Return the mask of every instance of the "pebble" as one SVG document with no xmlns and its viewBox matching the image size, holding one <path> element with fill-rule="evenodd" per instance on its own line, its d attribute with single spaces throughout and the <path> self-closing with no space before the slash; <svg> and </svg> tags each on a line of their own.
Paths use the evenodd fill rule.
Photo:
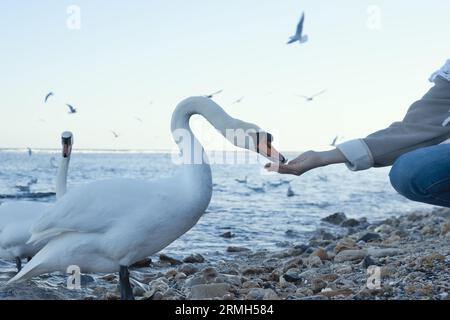
<svg viewBox="0 0 450 320">
<path fill-rule="evenodd" d="M 444 236 L 450 235 L 450 220 L 448 220 L 444 223 L 443 224 L 441 228 L 441 235 Z"/>
<path fill-rule="evenodd" d="M 204 277 L 205 281 L 210 282 L 215 280 L 219 274 L 217 270 L 213 267 L 208 267 L 202 270 L 203 279 Z"/>
<path fill-rule="evenodd" d="M 297 257 L 292 259 L 291 259 L 286 262 L 285 263 L 283 267 L 283 271 L 285 272 L 290 269 L 293 268 L 297 268 L 303 265 L 303 260 L 301 257 Z"/>
<path fill-rule="evenodd" d="M 179 272 L 181 272 L 189 276 L 190 275 L 195 274 L 198 270 L 199 269 L 191 264 L 184 264 L 179 268 Z"/>
<path fill-rule="evenodd" d="M 284 274 L 283 275 L 284 280 L 285 280 L 288 282 L 292 282 L 294 283 L 302 280 L 302 278 L 298 269 L 290 269 Z"/>
<path fill-rule="evenodd" d="M 210 284 L 201 284 L 193 286 L 190 291 L 189 298 L 195 300 L 204 299 L 221 298 L 228 293 L 230 289 L 230 285 L 225 283 L 214 283 Z"/>
<path fill-rule="evenodd" d="M 358 248 L 356 245 L 355 241 L 349 238 L 344 238 L 340 240 L 339 240 L 336 245 L 334 250 L 336 253 L 340 253 L 342 251 L 355 249 L 359 249 Z"/>
<path fill-rule="evenodd" d="M 227 283 L 233 286 L 240 287 L 242 284 L 242 279 L 240 276 L 236 275 L 223 274 L 219 274 L 216 279 L 215 282 L 220 283 Z"/>
<path fill-rule="evenodd" d="M 194 254 L 187 257 L 182 261 L 185 263 L 203 263 L 205 260 L 203 256 L 199 254 Z"/>
<path fill-rule="evenodd" d="M 346 250 L 340 252 L 335 256 L 334 261 L 337 262 L 352 261 L 356 261 L 358 262 L 362 260 L 367 255 L 367 251 L 365 250 Z"/>
<path fill-rule="evenodd" d="M 382 239 L 381 238 L 380 234 L 376 233 L 373 233 L 369 232 L 369 233 L 364 234 L 358 241 L 370 242 L 378 240 Z"/>
<path fill-rule="evenodd" d="M 182 263 L 182 261 L 176 259 L 168 256 L 164 254 L 161 254 L 159 257 L 160 261 L 164 262 L 168 262 L 171 265 L 181 265 Z"/>
<path fill-rule="evenodd" d="M 259 288 L 261 287 L 258 282 L 250 280 L 248 281 L 247 281 L 242 284 L 242 288 L 246 289 L 253 288 Z"/>
<path fill-rule="evenodd" d="M 234 238 L 235 236 L 232 232 L 228 231 L 229 232 L 222 233 L 220 236 L 220 237 L 228 239 Z"/>
<path fill-rule="evenodd" d="M 341 227 L 353 228 L 359 226 L 360 224 L 360 222 L 358 220 L 354 219 L 349 219 L 345 221 L 344 220 L 341 224 Z"/>
<path fill-rule="evenodd" d="M 318 250 L 313 253 L 313 255 L 319 257 L 321 261 L 329 260 L 329 258 L 326 250 L 322 248 L 319 248 Z"/>
<path fill-rule="evenodd" d="M 312 290 L 315 294 L 319 292 L 327 287 L 327 282 L 321 279 L 314 279 L 311 284 L 311 288 Z"/>
<path fill-rule="evenodd" d="M 266 290 L 261 288 L 254 288 L 250 290 L 246 296 L 246 300 L 262 300 L 264 297 L 266 293 Z"/>
<path fill-rule="evenodd" d="M 252 251 L 249 249 L 244 247 L 230 246 L 229 246 L 226 251 L 230 253 L 234 253 L 245 252 Z"/>
<path fill-rule="evenodd" d="M 399 249 L 393 248 L 380 248 L 382 249 L 374 248 L 369 248 L 368 251 L 369 255 L 370 255 L 377 258 L 382 257 L 386 257 L 395 256 L 401 254 L 401 252 Z"/>
<path fill-rule="evenodd" d="M 278 300 L 280 299 L 276 292 L 272 289 L 266 289 L 263 298 L 263 300 Z"/>
<path fill-rule="evenodd" d="M 145 258 L 145 259 L 138 261 L 131 265 L 131 268 L 146 268 L 151 266 L 152 260 L 151 258 Z"/>
<path fill-rule="evenodd" d="M 340 225 L 345 221 L 347 220 L 345 213 L 339 212 L 337 213 L 335 213 L 322 219 L 321 220 L 328 223 L 336 225 Z"/>
<path fill-rule="evenodd" d="M 317 267 L 323 266 L 322 265 L 322 261 L 318 256 L 314 255 L 313 255 L 308 258 L 304 260 L 305 265 L 310 268 Z"/>
<path fill-rule="evenodd" d="M 354 293 L 352 289 L 346 288 L 347 289 L 342 289 L 327 291 L 323 291 L 318 295 L 322 295 L 328 297 L 346 296 L 352 295 Z"/>
<path fill-rule="evenodd" d="M 368 256 L 365 257 L 361 263 L 362 267 L 365 269 L 369 268 L 370 266 L 375 265 L 376 267 L 377 263 L 377 262 L 371 258 L 372 257 L 368 255 Z"/>
</svg>

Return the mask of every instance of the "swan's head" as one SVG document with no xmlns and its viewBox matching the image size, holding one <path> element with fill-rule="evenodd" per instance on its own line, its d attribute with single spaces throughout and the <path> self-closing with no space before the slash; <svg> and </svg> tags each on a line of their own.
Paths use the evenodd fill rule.
<svg viewBox="0 0 450 320">
<path fill-rule="evenodd" d="M 66 158 L 70 157 L 72 149 L 73 141 L 73 135 L 71 132 L 65 131 L 67 132 L 63 132 L 61 136 L 62 146 L 62 154 L 64 158 Z"/>
<path fill-rule="evenodd" d="M 266 132 L 259 129 L 259 131 L 253 131 L 255 132 L 250 131 L 249 135 L 253 141 L 253 146 L 250 150 L 254 151 L 272 161 L 278 163 L 286 163 L 287 159 L 279 152 L 275 148 L 272 143 L 274 139 L 272 134 Z"/>
<path fill-rule="evenodd" d="M 233 128 L 227 129 L 225 136 L 231 143 L 238 147 L 253 151 L 265 157 L 271 161 L 278 163 L 284 163 L 288 160 L 280 153 L 276 149 L 273 145 L 273 135 L 265 131 L 253 124 L 236 119 L 234 119 Z"/>
</svg>

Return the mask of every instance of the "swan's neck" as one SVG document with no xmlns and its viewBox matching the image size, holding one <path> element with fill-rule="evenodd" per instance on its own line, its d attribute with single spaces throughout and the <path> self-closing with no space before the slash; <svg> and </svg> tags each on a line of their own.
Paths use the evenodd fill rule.
<svg viewBox="0 0 450 320">
<path fill-rule="evenodd" d="M 208 159 L 203 147 L 193 133 L 188 122 L 192 116 L 197 114 L 202 116 L 207 120 L 225 137 L 227 128 L 233 128 L 235 119 L 231 117 L 218 105 L 209 99 L 201 97 L 193 97 L 185 100 L 178 105 L 172 116 L 171 128 L 173 137 L 180 150 L 183 167 L 183 171 L 187 176 L 189 183 L 194 188 L 202 193 L 212 193 L 212 182 L 211 171 Z"/>
<path fill-rule="evenodd" d="M 66 158 L 62 157 L 60 165 L 58 171 L 56 183 L 56 196 L 57 200 L 61 198 L 66 193 L 67 183 L 67 178 L 70 159 L 70 157 L 66 157 Z"/>
</svg>

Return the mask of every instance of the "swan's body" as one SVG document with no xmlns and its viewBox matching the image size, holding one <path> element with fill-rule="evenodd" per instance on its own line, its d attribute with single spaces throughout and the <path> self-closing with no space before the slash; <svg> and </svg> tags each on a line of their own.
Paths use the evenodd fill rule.
<svg viewBox="0 0 450 320">
<path fill-rule="evenodd" d="M 137 261 L 156 253 L 174 241 L 194 226 L 208 207 L 212 194 L 212 174 L 203 149 L 189 127 L 189 118 L 195 114 L 201 114 L 217 129 L 224 135 L 227 128 L 248 127 L 261 131 L 258 127 L 232 118 L 210 99 L 202 97 L 185 99 L 177 107 L 172 116 L 172 133 L 182 152 L 185 162 L 173 177 L 148 181 L 119 179 L 95 182 L 72 190 L 49 211 L 45 213 L 33 227 L 30 242 L 48 241 L 48 243 L 11 282 L 45 273 L 56 271 L 65 272 L 69 265 L 78 265 L 82 272 L 94 272 L 107 273 L 120 271 L 122 296 L 123 300 L 133 298 L 129 283 L 127 267 Z M 198 154 L 206 161 L 193 161 Z M 191 147 L 197 152 L 190 152 L 186 147 Z"/>
<path fill-rule="evenodd" d="M 31 201 L 24 201 L 20 202 L 11 202 L 5 203 L 0 206 L 0 258 L 9 259 L 12 257 L 16 259 L 18 269 L 21 269 L 21 259 L 32 257 L 45 245 L 45 242 L 39 243 L 27 243 L 31 235 L 30 230 L 31 226 L 39 219 L 44 212 L 50 208 L 50 205 Z M 67 155 L 62 157 L 56 181 L 56 194 L 58 200 L 66 193 L 67 174 L 70 157 L 70 150 Z M 63 133 L 63 138 L 70 139 L 70 146 L 72 143 L 72 133 Z"/>
</svg>

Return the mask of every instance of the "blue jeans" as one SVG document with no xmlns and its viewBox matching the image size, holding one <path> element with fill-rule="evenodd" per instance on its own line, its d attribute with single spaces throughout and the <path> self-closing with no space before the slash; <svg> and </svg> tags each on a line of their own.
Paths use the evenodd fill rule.
<svg viewBox="0 0 450 320">
<path fill-rule="evenodd" d="M 450 207 L 450 144 L 445 144 L 419 149 L 403 155 L 397 159 L 392 168 L 390 174 L 391 185 L 402 195 L 411 200 L 434 205 L 446 207 Z"/>
</svg>

